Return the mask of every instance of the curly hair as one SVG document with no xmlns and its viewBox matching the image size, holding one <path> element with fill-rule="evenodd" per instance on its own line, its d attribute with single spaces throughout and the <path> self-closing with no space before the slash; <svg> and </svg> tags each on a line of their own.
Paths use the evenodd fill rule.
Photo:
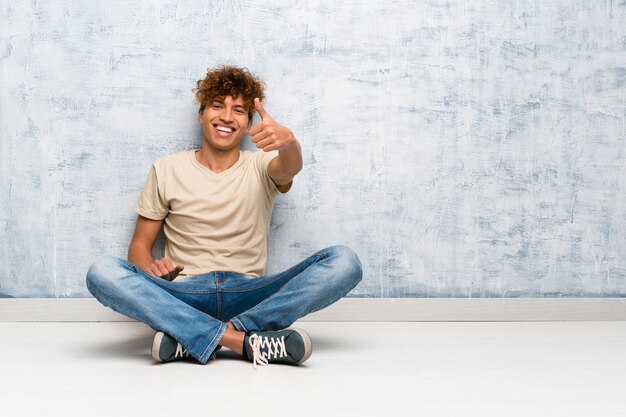
<svg viewBox="0 0 626 417">
<path fill-rule="evenodd" d="M 251 119 L 256 111 L 254 104 L 254 98 L 258 98 L 262 102 L 265 97 L 265 85 L 259 78 L 251 74 L 247 68 L 242 68 L 231 66 L 223 65 L 217 68 L 209 69 L 205 78 L 197 81 L 197 88 L 193 89 L 195 93 L 195 101 L 200 104 L 199 113 L 216 98 L 223 99 L 227 96 L 231 96 L 236 99 L 239 95 L 243 95 L 244 105 Z"/>
</svg>

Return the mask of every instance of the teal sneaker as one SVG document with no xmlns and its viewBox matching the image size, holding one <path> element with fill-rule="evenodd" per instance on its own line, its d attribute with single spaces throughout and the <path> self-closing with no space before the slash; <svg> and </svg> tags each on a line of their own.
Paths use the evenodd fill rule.
<svg viewBox="0 0 626 417">
<path fill-rule="evenodd" d="M 300 364 L 304 362 L 311 356 L 312 350 L 312 344 L 310 336 L 302 329 L 293 328 L 276 331 L 254 332 L 244 337 L 244 343 L 245 353 L 248 359 L 252 361 L 255 369 L 257 364 L 264 366 L 273 363 Z"/>
<path fill-rule="evenodd" d="M 191 356 L 185 348 L 172 337 L 160 331 L 155 334 L 152 346 L 152 356 L 155 361 L 160 362 L 168 362 L 190 358 Z"/>
<path fill-rule="evenodd" d="M 152 346 L 152 356 L 155 361 L 160 362 L 168 362 L 187 359 L 194 359 L 183 346 L 179 343 L 171 336 L 163 332 L 159 331 L 155 335 Z M 209 359 L 209 361 L 214 359 L 217 351 L 222 347 L 217 345 L 217 347 Z"/>
</svg>

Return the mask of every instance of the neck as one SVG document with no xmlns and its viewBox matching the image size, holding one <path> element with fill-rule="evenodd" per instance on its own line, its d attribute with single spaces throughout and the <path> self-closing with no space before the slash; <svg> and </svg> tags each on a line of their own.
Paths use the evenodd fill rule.
<svg viewBox="0 0 626 417">
<path fill-rule="evenodd" d="M 215 173 L 219 173 L 228 169 L 234 165 L 238 161 L 240 154 L 239 146 L 225 151 L 209 147 L 204 141 L 201 150 L 194 153 L 197 161 Z"/>
</svg>

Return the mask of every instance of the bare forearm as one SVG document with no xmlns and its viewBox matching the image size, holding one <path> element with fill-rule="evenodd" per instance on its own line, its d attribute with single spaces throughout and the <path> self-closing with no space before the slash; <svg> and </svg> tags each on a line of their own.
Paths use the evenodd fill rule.
<svg viewBox="0 0 626 417">
<path fill-rule="evenodd" d="M 289 177 L 294 177 L 301 170 L 303 165 L 302 152 L 301 147 L 297 139 L 294 138 L 292 143 L 287 147 L 279 150 L 278 158 L 280 159 L 280 164 L 281 170 L 284 176 Z"/>
<path fill-rule="evenodd" d="M 154 260 L 151 255 L 151 251 L 143 245 L 138 243 L 131 242 L 128 251 L 128 260 L 142 269 L 146 272 Z"/>
</svg>

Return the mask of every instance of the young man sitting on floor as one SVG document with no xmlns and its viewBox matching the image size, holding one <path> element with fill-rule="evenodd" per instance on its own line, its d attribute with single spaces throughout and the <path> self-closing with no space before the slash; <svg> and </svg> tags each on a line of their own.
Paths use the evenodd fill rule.
<svg viewBox="0 0 626 417">
<path fill-rule="evenodd" d="M 265 275 L 268 231 L 275 198 L 289 191 L 294 177 L 303 168 L 301 147 L 291 130 L 273 120 L 263 107 L 264 85 L 244 68 L 225 66 L 209 70 L 204 79 L 198 81 L 195 93 L 200 106 L 198 117 L 203 133 L 202 149 L 179 152 L 154 161 L 136 206 L 138 215 L 134 234 L 128 250 L 128 260 L 110 256 L 103 257 L 92 265 L 87 274 L 87 288 L 100 302 L 118 312 L 147 324 L 157 331 L 152 346 L 152 356 L 156 361 L 167 362 L 191 356 L 204 365 L 222 345 L 256 364 L 281 363 L 300 364 L 308 359 L 312 351 L 311 339 L 303 329 L 287 328 L 299 318 L 332 304 L 352 290 L 362 279 L 361 264 L 355 252 L 346 246 L 333 246 L 319 251 L 303 261 L 281 273 Z M 166 240 L 164 258 L 154 260 L 150 254 L 162 226 Z M 247 132 L 259 150 L 254 152 L 240 150 L 240 143 Z M 254 111 L 259 111 L 261 122 L 252 128 Z"/>
</svg>

